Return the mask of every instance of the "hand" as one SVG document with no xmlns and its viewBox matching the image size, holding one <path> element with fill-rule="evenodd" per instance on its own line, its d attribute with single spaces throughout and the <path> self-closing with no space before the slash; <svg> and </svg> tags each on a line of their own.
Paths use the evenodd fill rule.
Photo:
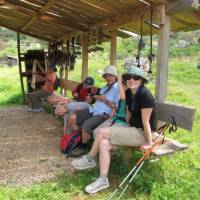
<svg viewBox="0 0 200 200">
<path fill-rule="evenodd" d="M 94 95 L 95 99 L 103 102 L 107 102 L 105 101 L 107 100 L 105 95 L 95 95 L 95 97 Z"/>
<path fill-rule="evenodd" d="M 151 148 L 152 146 L 152 144 L 146 144 L 146 143 L 142 145 L 138 148 L 142 151 L 145 151 Z"/>
<path fill-rule="evenodd" d="M 91 103 L 92 102 L 92 98 L 90 96 L 86 96 L 85 99 L 86 104 L 87 103 Z"/>
<path fill-rule="evenodd" d="M 56 108 L 55 113 L 56 114 L 61 116 L 64 115 L 67 111 L 67 109 L 63 106 L 62 105 L 58 105 Z"/>
<path fill-rule="evenodd" d="M 76 99 L 78 97 L 78 93 L 74 93 L 73 95 Z"/>
</svg>

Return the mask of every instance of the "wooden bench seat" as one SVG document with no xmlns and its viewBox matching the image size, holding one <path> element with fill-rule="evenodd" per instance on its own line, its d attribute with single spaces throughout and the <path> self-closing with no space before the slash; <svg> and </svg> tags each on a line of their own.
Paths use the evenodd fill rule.
<svg viewBox="0 0 200 200">
<path fill-rule="evenodd" d="M 71 91 L 73 91 L 78 84 L 80 84 L 80 82 L 69 80 L 61 79 L 60 87 L 63 89 Z"/>
</svg>

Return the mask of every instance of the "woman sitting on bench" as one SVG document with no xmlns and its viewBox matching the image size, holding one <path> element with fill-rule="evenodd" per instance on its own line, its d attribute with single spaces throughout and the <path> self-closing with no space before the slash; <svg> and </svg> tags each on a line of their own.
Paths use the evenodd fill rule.
<svg viewBox="0 0 200 200">
<path fill-rule="evenodd" d="M 72 165 L 75 169 L 79 170 L 88 169 L 96 166 L 95 158 L 99 152 L 100 173 L 100 177 L 94 182 L 85 187 L 85 191 L 88 193 L 95 193 L 101 190 L 109 187 L 109 182 L 107 177 L 109 169 L 110 163 L 110 151 L 113 147 L 113 145 L 121 145 L 125 146 L 138 147 L 140 146 L 143 150 L 151 147 L 152 143 L 152 133 L 155 129 L 155 120 L 154 103 L 154 99 L 152 95 L 148 89 L 144 85 L 148 80 L 147 76 L 143 69 L 134 66 L 130 66 L 127 73 L 122 76 L 123 79 L 128 89 L 125 91 L 127 109 L 126 120 L 130 127 L 123 127 L 115 126 L 100 128 L 92 147 L 89 153 L 81 158 L 76 160 L 72 160 Z M 122 84 L 120 80 L 120 84 Z M 119 87 L 122 88 L 122 86 Z"/>
</svg>

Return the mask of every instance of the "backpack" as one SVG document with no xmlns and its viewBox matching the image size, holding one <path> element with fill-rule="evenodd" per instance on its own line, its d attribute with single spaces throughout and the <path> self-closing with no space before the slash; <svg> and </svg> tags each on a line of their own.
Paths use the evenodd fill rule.
<svg viewBox="0 0 200 200">
<path fill-rule="evenodd" d="M 58 78 L 57 74 L 56 77 L 54 84 L 54 90 L 57 90 L 60 85 L 60 78 Z"/>
<path fill-rule="evenodd" d="M 61 139 L 60 142 L 60 148 L 62 153 L 67 154 L 65 153 L 69 153 L 73 150 L 79 145 L 81 141 L 81 137 L 78 130 L 75 130 L 73 131 L 69 134 L 64 134 Z"/>
</svg>

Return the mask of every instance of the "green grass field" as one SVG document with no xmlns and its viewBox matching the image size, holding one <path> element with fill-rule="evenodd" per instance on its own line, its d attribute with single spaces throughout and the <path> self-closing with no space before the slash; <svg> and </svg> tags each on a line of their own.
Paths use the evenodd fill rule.
<svg viewBox="0 0 200 200">
<path fill-rule="evenodd" d="M 200 71 L 196 66 L 196 58 L 179 58 L 170 60 L 169 72 L 168 95 L 167 100 L 173 102 L 196 107 L 197 111 L 192 132 L 179 129 L 174 135 L 169 136 L 189 145 L 189 149 L 184 152 L 177 153 L 171 156 L 163 158 L 157 162 L 146 163 L 138 174 L 126 193 L 123 199 L 158 200 L 196 200 L 200 199 L 200 130 Z M 76 172 L 72 175 L 64 174 L 56 179 L 27 187 L 15 188 L 17 187 L 0 186 L 0 200 L 42 200 L 67 199 L 71 200 L 100 199 L 106 199 L 117 186 L 129 171 L 136 161 L 142 155 L 139 153 L 135 153 L 128 162 L 124 160 L 124 152 L 120 150 L 116 160 L 112 162 L 109 176 L 112 186 L 108 189 L 95 195 L 86 195 L 83 191 L 85 186 L 98 176 L 98 167 L 90 171 L 80 172 Z M 20 104 L 22 100 L 20 96 L 20 85 L 17 67 L 11 68 L 0 67 L 0 106 L 4 106 Z M 89 74 L 95 77 L 96 85 L 102 86 L 101 76 L 97 74 L 97 69 L 102 69 L 107 63 L 103 60 L 90 60 L 89 65 L 90 69 Z M 77 68 L 70 75 L 70 79 L 79 80 L 80 74 L 80 62 Z M 150 83 L 149 86 L 154 92 L 154 83 Z"/>
</svg>

